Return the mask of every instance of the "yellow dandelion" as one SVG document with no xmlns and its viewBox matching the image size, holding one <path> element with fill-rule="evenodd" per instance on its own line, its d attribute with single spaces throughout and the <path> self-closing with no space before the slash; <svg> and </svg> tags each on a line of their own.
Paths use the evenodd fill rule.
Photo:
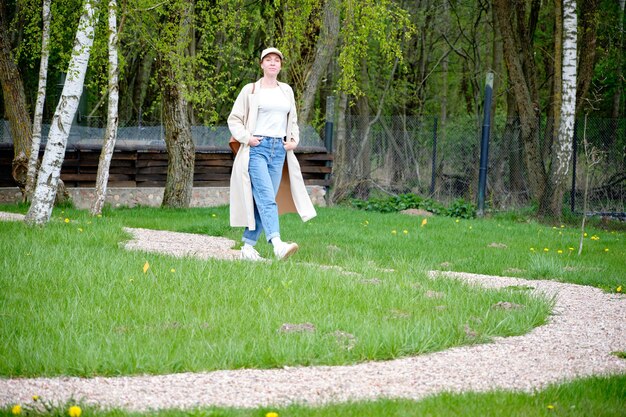
<svg viewBox="0 0 626 417">
<path fill-rule="evenodd" d="M 552 226 L 554 227 L 551 229 L 556 230 L 557 229 L 556 226 Z"/>
<path fill-rule="evenodd" d="M 173 273 L 175 273 L 177 271 L 173 268 L 171 268 L 170 272 Z"/>
<path fill-rule="evenodd" d="M 143 267 L 143 270 L 144 274 L 147 273 L 148 270 L 150 266 L 148 262 L 146 261 Z"/>
<path fill-rule="evenodd" d="M 572 251 L 575 249 L 572 247 L 567 248 L 571 251 Z"/>
<path fill-rule="evenodd" d="M 609 248 L 605 248 L 604 251 L 607 252 L 609 251 Z"/>
<path fill-rule="evenodd" d="M 69 218 L 65 218 L 64 221 L 66 223 L 70 223 L 70 219 Z"/>
<path fill-rule="evenodd" d="M 403 232 L 405 235 L 408 234 L 408 230 L 404 229 L 406 230 L 403 230 Z"/>
<path fill-rule="evenodd" d="M 425 227 L 423 226 L 427 225 L 427 218 L 424 218 L 421 223 L 421 227 Z"/>
<path fill-rule="evenodd" d="M 21 405 L 17 404 L 11 408 L 11 413 L 14 415 L 21 415 L 22 411 L 22 409 Z"/>
<path fill-rule="evenodd" d="M 391 232 L 393 235 L 397 234 L 397 231 L 396 230 L 392 230 Z"/>
<path fill-rule="evenodd" d="M 456 219 L 455 222 L 458 223 L 461 221 L 458 219 Z"/>
<path fill-rule="evenodd" d="M 214 213 L 210 216 L 214 218 L 218 216 Z"/>
<path fill-rule="evenodd" d="M 548 405 L 547 408 L 551 410 L 555 408 L 554 407 L 553 405 Z"/>
<path fill-rule="evenodd" d="M 82 409 L 78 406 L 74 405 L 69 408 L 68 413 L 70 417 L 80 417 L 82 413 Z"/>
<path fill-rule="evenodd" d="M 270 412 L 266 413 L 265 417 L 277 417 L 279 416 L 277 412 Z"/>
<path fill-rule="evenodd" d="M 534 252 L 536 250 L 534 249 L 536 248 L 532 247 L 531 246 L 530 251 Z"/>
<path fill-rule="evenodd" d="M 586 237 L 589 235 L 585 232 L 583 236 Z"/>
<path fill-rule="evenodd" d="M 32 398 L 34 402 L 39 401 L 40 397 L 37 395 L 33 395 Z"/>
<path fill-rule="evenodd" d="M 82 228 L 78 228 L 79 233 L 80 232 L 83 232 L 83 229 Z"/>
<path fill-rule="evenodd" d="M 549 252 L 549 248 L 544 248 L 543 251 L 545 252 Z"/>
<path fill-rule="evenodd" d="M 559 250 L 561 249 L 557 250 L 558 255 L 559 254 L 562 254 L 563 252 L 563 250 Z"/>
<path fill-rule="evenodd" d="M 97 216 L 98 218 L 102 218 L 102 214 L 98 214 Z"/>
<path fill-rule="evenodd" d="M 369 224 L 369 221 L 367 220 L 365 220 L 364 224 L 367 225 Z"/>
<path fill-rule="evenodd" d="M 622 287 L 621 285 L 616 288 L 616 292 L 621 293 L 622 291 Z"/>
<path fill-rule="evenodd" d="M 565 228 L 565 226 L 564 225 L 560 225 L 561 228 Z"/>
</svg>

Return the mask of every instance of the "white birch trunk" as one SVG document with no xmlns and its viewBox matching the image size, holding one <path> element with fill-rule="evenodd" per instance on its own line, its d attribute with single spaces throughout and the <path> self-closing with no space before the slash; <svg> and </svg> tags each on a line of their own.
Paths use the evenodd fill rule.
<svg viewBox="0 0 626 417">
<path fill-rule="evenodd" d="M 576 99 L 577 75 L 577 25 L 576 4 L 576 0 L 563 0 L 563 44 L 562 79 L 562 102 L 560 114 L 560 120 L 557 140 L 555 144 L 555 169 L 553 171 L 553 178 L 555 189 L 561 188 L 566 181 L 569 170 L 573 143 Z"/>
<path fill-rule="evenodd" d="M 94 36 L 94 31 L 97 20 L 96 8 L 100 0 L 86 0 L 83 12 L 79 22 L 71 58 L 69 63 L 66 81 L 51 126 L 45 151 L 38 175 L 36 187 L 31 205 L 25 219 L 28 224 L 42 225 L 48 222 L 52 212 L 69 134 L 83 88 L 84 81 Z"/>
<path fill-rule="evenodd" d="M 118 74 L 118 54 L 117 45 L 116 0 L 109 0 L 108 11 L 108 23 L 109 37 L 108 41 L 109 63 L 108 104 L 107 127 L 99 161 L 96 183 L 95 199 L 91 208 L 91 215 L 100 215 L 105 202 L 109 175 L 109 170 L 116 141 L 118 125 L 118 107 L 119 97 Z"/>
<path fill-rule="evenodd" d="M 42 35 L 42 47 L 39 74 L 38 90 L 33 121 L 33 131 L 30 156 L 28 161 L 27 180 L 25 191 L 26 198 L 30 201 L 35 184 L 38 157 L 41 139 L 42 122 L 46 91 L 47 79 L 47 73 L 49 53 L 50 26 L 51 16 L 51 0 L 43 0 L 42 18 L 43 22 Z"/>
</svg>

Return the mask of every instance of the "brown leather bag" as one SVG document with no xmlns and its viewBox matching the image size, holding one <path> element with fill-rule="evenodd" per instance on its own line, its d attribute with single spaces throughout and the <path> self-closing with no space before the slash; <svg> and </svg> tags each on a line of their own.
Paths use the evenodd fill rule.
<svg viewBox="0 0 626 417">
<path fill-rule="evenodd" d="M 241 145 L 241 143 L 236 139 L 235 139 L 232 135 L 229 140 L 229 147 L 235 156 L 238 152 Z M 256 83 L 253 83 L 252 92 L 249 94 L 254 94 Z"/>
</svg>

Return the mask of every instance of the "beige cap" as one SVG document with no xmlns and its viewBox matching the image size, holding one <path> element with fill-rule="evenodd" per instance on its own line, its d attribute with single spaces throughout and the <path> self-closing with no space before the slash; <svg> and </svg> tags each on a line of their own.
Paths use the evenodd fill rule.
<svg viewBox="0 0 626 417">
<path fill-rule="evenodd" d="M 277 55 L 282 59 L 280 60 L 284 60 L 284 58 L 282 52 L 276 48 L 273 47 L 269 47 L 271 48 L 264 49 L 261 54 L 261 60 L 263 60 L 266 55 L 273 53 Z"/>
</svg>

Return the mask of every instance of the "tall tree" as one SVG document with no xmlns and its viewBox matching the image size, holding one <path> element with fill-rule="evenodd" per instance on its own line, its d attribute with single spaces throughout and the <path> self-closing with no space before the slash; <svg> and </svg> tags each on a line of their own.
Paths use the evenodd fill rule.
<svg viewBox="0 0 626 417">
<path fill-rule="evenodd" d="M 101 213 L 106 197 L 109 174 L 109 170 L 117 136 L 118 120 L 119 85 L 118 84 L 118 53 L 117 30 L 117 4 L 116 0 L 109 0 L 108 9 L 108 50 L 109 60 L 108 103 L 107 126 L 103 145 L 100 156 L 96 180 L 95 199 L 91 208 L 91 214 L 96 215 Z"/>
<path fill-rule="evenodd" d="M 37 179 L 37 184 L 30 207 L 25 219 L 28 224 L 43 225 L 49 221 L 53 207 L 60 176 L 61 166 L 63 162 L 69 133 L 83 89 L 84 81 L 91 49 L 93 43 L 95 26 L 98 18 L 96 13 L 99 0 L 86 0 L 83 9 L 83 13 L 80 19 L 73 49 L 67 73 L 67 77 L 60 100 L 53 118 L 44 155 Z"/>
<path fill-rule="evenodd" d="M 163 120 L 165 131 L 165 139 L 168 156 L 168 169 L 162 205 L 166 207 L 189 207 L 191 200 L 195 160 L 195 146 L 192 139 L 189 113 L 187 85 L 183 73 L 188 70 L 188 61 L 186 51 L 189 44 L 192 13 L 194 4 L 185 0 L 176 0 L 166 4 L 165 8 L 164 23 L 161 29 L 161 40 L 157 63 L 159 74 L 159 80 L 162 87 L 163 111 Z"/>
<path fill-rule="evenodd" d="M 509 86 L 513 93 L 516 111 L 520 121 L 521 140 L 523 144 L 529 185 L 532 197 L 539 202 L 544 192 L 547 179 L 547 175 L 540 150 L 538 134 L 538 123 L 540 111 L 540 105 L 537 90 L 537 73 L 533 55 L 533 38 L 539 12 L 539 1 L 532 0 L 530 11 L 526 11 L 526 1 L 515 2 L 516 9 L 512 10 L 508 0 L 493 0 L 493 6 L 503 43 L 503 55 L 507 69 Z"/>
<path fill-rule="evenodd" d="M 560 100 L 560 111 L 558 123 L 558 134 L 554 143 L 547 187 L 543 197 L 540 201 L 539 214 L 553 218 L 561 218 L 564 191 L 570 168 L 576 109 L 577 65 L 577 23 L 576 0 L 555 0 L 558 2 L 562 1 L 562 19 L 557 19 L 557 26 L 562 24 L 562 29 L 555 32 L 563 35 L 561 40 L 557 38 L 556 42 L 562 44 L 562 48 L 554 48 L 562 52 L 561 66 L 554 66 L 561 69 L 562 100 Z"/>
<path fill-rule="evenodd" d="M 23 81 L 18 68 L 15 63 L 8 31 L 8 19 L 5 1 L 0 1 L 0 82 L 2 87 L 5 109 L 13 141 L 14 152 L 12 174 L 19 188 L 23 191 L 26 185 L 31 142 L 32 138 L 32 128 L 27 106 Z"/>
<path fill-rule="evenodd" d="M 306 124 L 310 123 L 313 115 L 313 110 L 314 101 L 322 79 L 331 60 L 334 55 L 339 36 L 340 14 L 341 0 L 326 0 L 323 10 L 323 20 L 315 49 L 315 57 L 312 65 L 306 77 L 306 83 L 299 110 L 299 119 L 301 123 Z"/>
<path fill-rule="evenodd" d="M 30 199 L 34 190 L 41 139 L 42 123 L 46 92 L 48 67 L 50 31 L 51 9 L 51 0 L 44 0 L 42 10 L 42 19 L 43 23 L 42 34 L 42 48 L 40 63 L 38 89 L 33 121 L 33 128 L 31 150 L 29 158 L 25 191 L 26 198 Z"/>
</svg>

